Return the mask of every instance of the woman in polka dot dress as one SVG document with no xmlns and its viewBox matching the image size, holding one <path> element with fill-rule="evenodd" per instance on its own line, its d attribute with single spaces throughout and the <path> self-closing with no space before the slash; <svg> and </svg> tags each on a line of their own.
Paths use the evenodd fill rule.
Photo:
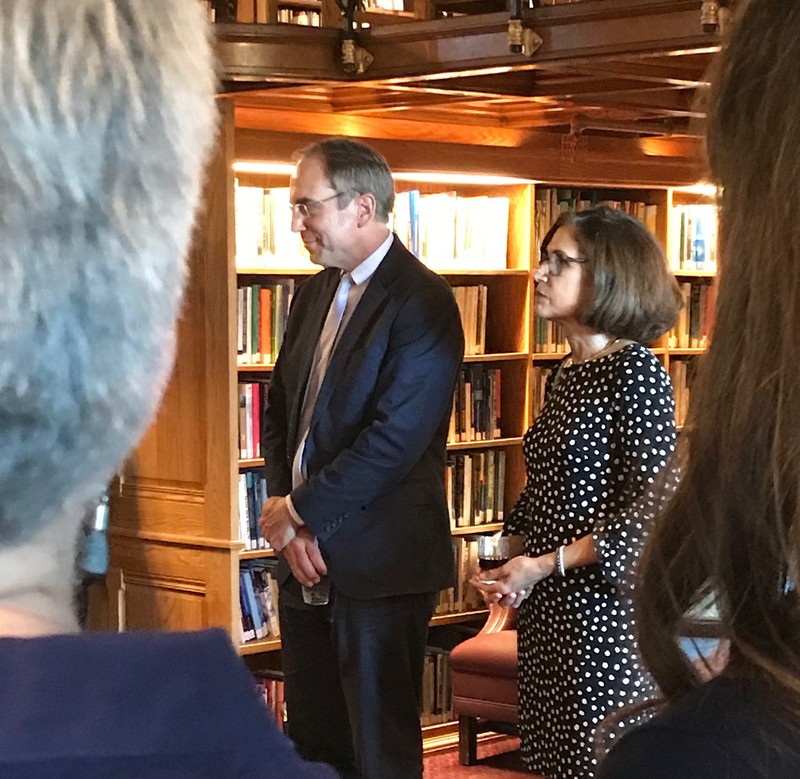
<svg viewBox="0 0 800 779">
<path fill-rule="evenodd" d="M 525 553 L 501 567 L 473 579 L 488 601 L 518 607 L 520 726 L 523 759 L 527 769 L 553 779 L 595 776 L 593 737 L 598 723 L 614 709 L 654 693 L 652 681 L 641 666 L 635 648 L 632 603 L 620 591 L 645 538 L 644 515 L 630 508 L 665 464 L 675 445 L 674 400 L 668 376 L 656 357 L 638 342 L 656 339 L 674 323 L 680 303 L 678 290 L 658 243 L 637 219 L 602 205 L 581 213 L 561 215 L 542 242 L 541 263 L 535 275 L 537 314 L 561 323 L 572 350 L 548 382 L 544 408 L 524 437 L 523 449 L 528 477 L 526 487 L 506 522 L 505 532 L 525 535 Z"/>
</svg>

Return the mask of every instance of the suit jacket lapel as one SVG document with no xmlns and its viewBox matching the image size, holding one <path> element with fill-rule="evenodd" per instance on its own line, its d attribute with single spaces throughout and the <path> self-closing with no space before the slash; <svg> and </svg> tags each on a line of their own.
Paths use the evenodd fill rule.
<svg viewBox="0 0 800 779">
<path fill-rule="evenodd" d="M 394 280 L 398 269 L 399 253 L 397 249 L 398 241 L 396 237 L 394 242 L 369 283 L 334 351 L 319 393 L 314 416 L 325 407 L 331 394 L 339 381 L 348 359 L 356 344 L 363 340 L 362 336 L 372 326 L 375 316 L 390 296 L 389 288 Z"/>
</svg>

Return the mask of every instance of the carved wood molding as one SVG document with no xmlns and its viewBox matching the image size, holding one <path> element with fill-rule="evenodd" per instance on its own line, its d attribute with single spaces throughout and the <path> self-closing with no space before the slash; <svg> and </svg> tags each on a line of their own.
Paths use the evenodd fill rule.
<svg viewBox="0 0 800 779">
<path fill-rule="evenodd" d="M 155 543 L 173 545 L 197 549 L 226 550 L 230 551 L 244 549 L 244 543 L 226 539 L 220 539 L 184 534 L 141 530 L 134 528 L 111 526 L 108 531 L 109 536 L 124 539 L 130 539 L 148 541 Z"/>
<path fill-rule="evenodd" d="M 120 484 L 120 496 L 121 500 L 153 499 L 174 502 L 201 504 L 205 502 L 205 495 L 203 485 L 190 483 L 151 479 L 139 477 L 128 477 Z"/>
<path fill-rule="evenodd" d="M 124 574 L 126 586 L 140 586 L 163 590 L 169 590 L 194 595 L 204 596 L 207 590 L 205 582 L 201 580 L 175 577 L 136 571 L 125 570 Z"/>
</svg>

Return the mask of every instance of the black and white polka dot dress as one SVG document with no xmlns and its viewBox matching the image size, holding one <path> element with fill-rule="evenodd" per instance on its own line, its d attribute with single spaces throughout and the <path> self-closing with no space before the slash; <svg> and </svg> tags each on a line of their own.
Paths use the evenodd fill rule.
<svg viewBox="0 0 800 779">
<path fill-rule="evenodd" d="M 639 512 L 625 512 L 664 466 L 675 445 L 674 401 L 669 377 L 654 355 L 640 344 L 630 344 L 615 352 L 580 364 L 564 366 L 556 383 L 551 375 L 545 407 L 524 437 L 523 448 L 528 476 L 526 487 L 506 522 L 505 531 L 526 535 L 525 554 L 539 556 L 593 532 L 600 563 L 568 571 L 564 578 L 553 575 L 538 583 L 520 608 L 518 621 L 520 704 L 520 729 L 523 761 L 528 769 L 554 779 L 593 777 L 596 766 L 593 741 L 596 726 L 610 711 L 655 692 L 652 681 L 641 666 L 635 649 L 632 605 L 616 588 L 643 544 L 644 520 Z"/>
</svg>

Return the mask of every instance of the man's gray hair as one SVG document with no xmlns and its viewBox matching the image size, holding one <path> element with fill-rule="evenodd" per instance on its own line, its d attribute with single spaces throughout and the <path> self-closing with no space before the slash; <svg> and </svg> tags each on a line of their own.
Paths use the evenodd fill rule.
<svg viewBox="0 0 800 779">
<path fill-rule="evenodd" d="M 330 138 L 309 145 L 294 154 L 296 162 L 303 158 L 316 156 L 324 162 L 328 179 L 334 190 L 342 194 L 339 200 L 339 207 L 342 208 L 353 199 L 355 194 L 372 193 L 376 198 L 376 220 L 382 223 L 387 223 L 394 206 L 395 198 L 394 183 L 390 168 L 385 158 L 373 148 L 363 143 L 347 138 Z"/>
<path fill-rule="evenodd" d="M 0 543 L 23 542 L 57 514 L 99 493 L 121 460 L 142 433 L 159 400 L 173 356 L 173 329 L 182 291 L 186 254 L 206 156 L 214 135 L 214 73 L 207 20 L 197 0 L 0 0 L 0 397 Z"/>
</svg>

